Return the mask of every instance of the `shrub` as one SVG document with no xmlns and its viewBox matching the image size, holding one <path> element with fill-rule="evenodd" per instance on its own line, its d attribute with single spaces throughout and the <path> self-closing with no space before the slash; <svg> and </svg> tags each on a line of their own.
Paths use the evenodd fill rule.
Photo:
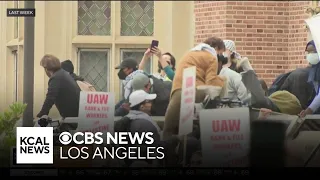
<svg viewBox="0 0 320 180">
<path fill-rule="evenodd" d="M 13 104 L 9 106 L 9 109 L 2 113 L 0 113 L 0 147 L 1 153 L 0 162 L 7 163 L 9 163 L 10 157 L 9 155 L 12 147 L 16 145 L 15 128 L 17 122 L 21 117 L 26 108 L 27 104 L 17 103 L 13 103 Z"/>
</svg>

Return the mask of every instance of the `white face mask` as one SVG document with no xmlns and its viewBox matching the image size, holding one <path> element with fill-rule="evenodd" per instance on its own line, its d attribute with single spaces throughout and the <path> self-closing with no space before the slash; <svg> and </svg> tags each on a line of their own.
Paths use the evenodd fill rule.
<svg viewBox="0 0 320 180">
<path fill-rule="evenodd" d="M 306 58 L 308 62 L 312 65 L 315 65 L 319 63 L 319 57 L 318 53 L 309 53 L 311 54 L 307 54 Z"/>
</svg>

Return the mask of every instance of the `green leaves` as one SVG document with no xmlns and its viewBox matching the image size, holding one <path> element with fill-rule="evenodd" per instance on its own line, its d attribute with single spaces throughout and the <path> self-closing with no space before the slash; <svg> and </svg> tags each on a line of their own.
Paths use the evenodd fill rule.
<svg viewBox="0 0 320 180">
<path fill-rule="evenodd" d="M 18 103 L 12 103 L 14 104 L 10 105 L 8 109 L 1 113 L 0 111 L 0 166 L 4 165 L 6 166 L 8 165 L 10 161 L 10 157 L 9 155 L 12 147 L 16 145 L 15 128 L 15 126 L 17 122 L 21 117 L 27 106 L 26 104 Z"/>
<path fill-rule="evenodd" d="M 5 138 L 10 138 L 14 137 L 14 129 L 17 122 L 21 117 L 26 108 L 27 105 L 26 104 L 18 103 L 14 103 L 8 107 L 10 108 L 4 112 L 0 113 L 0 135 L 4 133 L 5 133 Z M 3 141 L 5 141 L 4 139 Z"/>
</svg>

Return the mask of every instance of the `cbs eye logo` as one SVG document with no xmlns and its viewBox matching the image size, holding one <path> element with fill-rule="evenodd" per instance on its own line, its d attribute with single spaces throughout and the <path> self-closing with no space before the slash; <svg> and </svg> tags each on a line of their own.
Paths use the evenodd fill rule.
<svg viewBox="0 0 320 180">
<path fill-rule="evenodd" d="M 62 132 L 59 136 L 59 140 L 61 144 L 66 145 L 70 144 L 72 140 L 72 135 L 68 132 Z"/>
</svg>

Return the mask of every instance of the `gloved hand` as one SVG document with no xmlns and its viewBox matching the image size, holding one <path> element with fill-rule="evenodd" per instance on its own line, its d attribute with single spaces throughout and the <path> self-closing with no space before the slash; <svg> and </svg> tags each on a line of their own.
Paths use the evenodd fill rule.
<svg viewBox="0 0 320 180">
<path fill-rule="evenodd" d="M 45 127 L 49 124 L 48 120 L 50 118 L 46 115 L 43 115 L 42 117 L 38 119 L 38 123 L 40 127 Z"/>
</svg>

